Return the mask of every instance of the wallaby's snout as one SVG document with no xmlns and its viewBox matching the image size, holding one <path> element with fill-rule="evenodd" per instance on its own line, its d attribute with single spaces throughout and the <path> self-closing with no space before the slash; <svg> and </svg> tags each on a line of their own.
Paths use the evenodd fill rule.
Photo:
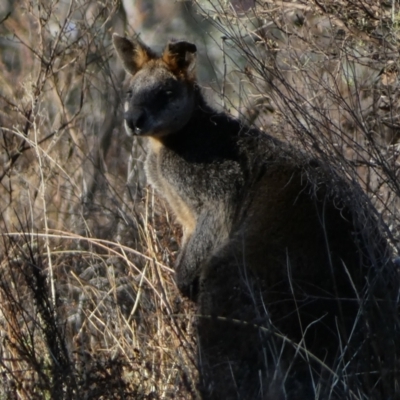
<svg viewBox="0 0 400 400">
<path fill-rule="evenodd" d="M 124 114 L 125 123 L 127 132 L 131 135 L 141 135 L 144 131 L 145 126 L 146 122 L 146 110 L 144 109 L 138 109 L 133 111 L 131 110 L 126 111 Z"/>
</svg>

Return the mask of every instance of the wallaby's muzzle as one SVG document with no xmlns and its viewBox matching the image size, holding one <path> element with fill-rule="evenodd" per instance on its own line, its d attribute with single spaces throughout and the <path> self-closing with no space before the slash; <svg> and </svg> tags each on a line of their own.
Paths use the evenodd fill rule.
<svg viewBox="0 0 400 400">
<path fill-rule="evenodd" d="M 130 110 L 124 113 L 124 117 L 127 130 L 129 134 L 134 135 L 140 135 L 144 133 L 145 124 L 146 118 L 146 113 L 144 109 L 139 109 L 141 110 L 134 111 Z"/>
</svg>

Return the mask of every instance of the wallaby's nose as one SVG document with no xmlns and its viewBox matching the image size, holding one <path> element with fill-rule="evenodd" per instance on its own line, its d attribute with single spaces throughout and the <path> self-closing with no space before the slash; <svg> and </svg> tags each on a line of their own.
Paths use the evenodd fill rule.
<svg viewBox="0 0 400 400">
<path fill-rule="evenodd" d="M 136 111 L 138 112 L 133 112 L 130 110 L 126 112 L 125 111 L 124 117 L 127 125 L 131 131 L 135 134 L 139 135 L 143 132 L 143 128 L 145 123 L 145 119 L 146 119 L 144 110 Z"/>
</svg>

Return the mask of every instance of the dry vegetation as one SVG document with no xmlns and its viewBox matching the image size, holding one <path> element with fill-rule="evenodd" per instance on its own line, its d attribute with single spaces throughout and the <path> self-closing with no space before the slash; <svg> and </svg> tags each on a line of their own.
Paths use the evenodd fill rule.
<svg viewBox="0 0 400 400">
<path fill-rule="evenodd" d="M 195 356 L 189 304 L 182 304 L 175 287 L 171 268 L 179 239 L 177 228 L 171 224 L 167 211 L 152 195 L 144 190 L 140 146 L 133 147 L 122 129 L 121 100 L 123 74 L 114 57 L 110 38 L 114 30 L 123 31 L 127 16 L 118 2 L 109 1 L 104 5 L 89 1 L 21 1 L 19 7 L 5 9 L 0 27 L 1 64 L 0 115 L 1 136 L 0 187 L 1 233 L 0 323 L 1 345 L 0 365 L 2 376 L 0 398 L 20 399 L 45 398 L 189 398 L 194 390 Z"/>
<path fill-rule="evenodd" d="M 172 267 L 181 235 L 163 204 L 144 185 L 141 144 L 128 141 L 122 127 L 123 73 L 111 46 L 111 32 L 132 32 L 127 10 L 116 0 L 104 2 L 83 1 L 20 0 L 17 6 L 7 0 L 0 8 L 0 242 L 0 399 L 87 398 L 120 399 L 197 398 L 196 350 L 193 306 L 181 298 L 174 284 Z M 213 21 L 200 47 L 200 57 L 217 55 L 216 74 L 224 108 L 269 132 L 331 162 L 350 178 L 359 182 L 383 216 L 395 255 L 398 247 L 400 222 L 398 213 L 400 190 L 398 175 L 400 140 L 398 53 L 400 38 L 400 10 L 398 1 L 222 1 L 197 1 L 196 21 Z M 155 11 L 136 1 L 138 13 Z M 369 398 L 366 393 L 357 393 L 357 399 Z"/>
</svg>

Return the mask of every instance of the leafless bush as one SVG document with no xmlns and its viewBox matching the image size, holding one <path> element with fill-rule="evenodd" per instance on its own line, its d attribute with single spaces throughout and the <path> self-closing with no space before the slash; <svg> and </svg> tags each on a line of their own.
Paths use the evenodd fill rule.
<svg viewBox="0 0 400 400">
<path fill-rule="evenodd" d="M 2 236 L 0 247 L 0 309 L 2 398 L 186 398 L 195 396 L 194 339 L 190 332 L 191 306 L 181 302 L 172 279 L 172 270 L 167 266 L 175 256 L 180 231 L 171 223 L 165 207 L 144 190 L 140 145 L 132 147 L 122 128 L 121 97 L 124 73 L 115 60 L 111 46 L 111 32 L 130 30 L 124 7 L 116 0 L 101 3 L 89 0 L 70 1 L 21 0 L 18 5 L 7 1 L 0 9 L 0 147 L 0 228 Z"/>
</svg>

